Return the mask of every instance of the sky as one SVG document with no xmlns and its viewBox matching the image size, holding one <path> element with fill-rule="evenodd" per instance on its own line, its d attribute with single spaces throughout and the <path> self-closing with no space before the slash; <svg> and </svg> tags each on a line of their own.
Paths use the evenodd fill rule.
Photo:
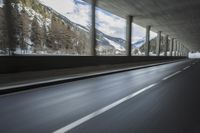
<svg viewBox="0 0 200 133">
<path fill-rule="evenodd" d="M 68 18 L 71 21 L 86 27 L 89 27 L 91 23 L 90 19 L 91 13 L 90 9 L 91 9 L 89 4 L 80 0 L 40 0 L 42 3 L 52 8 Z M 117 37 L 120 38 L 125 39 L 126 27 L 125 29 L 126 24 L 126 20 L 110 13 L 106 11 L 99 8 L 96 8 L 96 28 L 104 33 L 113 37 Z M 144 28 L 135 24 L 133 24 L 133 40 L 131 41 L 135 42 L 144 38 L 146 33 L 146 32 Z M 156 34 L 152 32 L 151 34 L 151 38 L 153 38 L 157 35 Z"/>
</svg>

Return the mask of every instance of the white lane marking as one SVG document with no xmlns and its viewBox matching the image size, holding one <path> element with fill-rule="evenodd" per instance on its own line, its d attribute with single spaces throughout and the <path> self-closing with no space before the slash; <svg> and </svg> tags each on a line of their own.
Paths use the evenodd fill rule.
<svg viewBox="0 0 200 133">
<path fill-rule="evenodd" d="M 182 69 L 185 70 L 186 70 L 190 68 L 192 66 L 188 66 L 184 68 Z"/>
<path fill-rule="evenodd" d="M 134 97 L 151 88 L 157 85 L 157 83 L 150 85 L 134 93 L 132 93 L 132 94 L 125 97 L 111 104 L 96 111 L 76 121 L 75 121 L 68 125 L 64 127 L 53 132 L 54 133 L 65 133 L 82 124 L 90 120 L 91 119 L 100 115 L 119 105 L 120 104 L 124 103 L 125 101 L 129 100 Z"/>
<path fill-rule="evenodd" d="M 176 72 L 162 79 L 165 80 L 166 80 L 180 73 L 181 73 L 181 71 L 177 71 L 179 72 Z"/>
</svg>

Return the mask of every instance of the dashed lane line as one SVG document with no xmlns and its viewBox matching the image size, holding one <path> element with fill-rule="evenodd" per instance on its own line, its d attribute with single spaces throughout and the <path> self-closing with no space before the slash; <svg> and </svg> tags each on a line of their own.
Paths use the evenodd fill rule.
<svg viewBox="0 0 200 133">
<path fill-rule="evenodd" d="M 163 81 L 173 77 L 182 72 L 180 71 L 178 71 L 162 79 Z"/>
<path fill-rule="evenodd" d="M 66 126 L 55 131 L 52 133 L 65 133 L 73 129 L 86 122 L 106 112 L 119 105 L 131 99 L 144 92 L 157 85 L 157 83 L 150 85 L 134 93 L 132 93 L 132 94 L 125 97 L 111 104 L 96 111 L 80 119 L 75 121 L 70 124 L 66 125 Z"/>
</svg>

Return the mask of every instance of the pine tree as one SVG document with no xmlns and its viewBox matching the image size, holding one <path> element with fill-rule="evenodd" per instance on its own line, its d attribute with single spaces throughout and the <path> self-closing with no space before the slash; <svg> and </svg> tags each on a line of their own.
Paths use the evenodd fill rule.
<svg viewBox="0 0 200 133">
<path fill-rule="evenodd" d="M 5 3 L 5 17 L 7 22 L 8 38 L 9 54 L 9 55 L 13 55 L 16 48 L 17 40 L 15 26 L 16 28 L 16 24 L 15 21 L 12 20 L 15 20 L 16 16 L 15 8 L 14 10 L 13 7 L 11 5 L 12 2 L 13 4 L 14 0 L 6 0 L 4 1 Z"/>
<path fill-rule="evenodd" d="M 31 29 L 31 40 L 34 44 L 34 53 L 38 52 L 36 51 L 41 51 L 42 50 L 41 43 L 41 29 L 37 21 L 37 18 L 35 17 L 32 22 Z"/>
</svg>

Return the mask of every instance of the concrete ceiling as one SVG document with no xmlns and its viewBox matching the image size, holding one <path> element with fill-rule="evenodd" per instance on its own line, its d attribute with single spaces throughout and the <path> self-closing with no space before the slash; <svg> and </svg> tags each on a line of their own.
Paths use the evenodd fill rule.
<svg viewBox="0 0 200 133">
<path fill-rule="evenodd" d="M 171 37 L 175 38 L 191 50 L 200 50 L 200 0 L 97 0 L 98 2 L 97 6 L 112 13 L 121 17 L 126 18 L 126 16 L 130 15 L 134 16 L 134 23 L 138 24 L 144 27 L 148 25 L 152 25 L 152 30 L 156 32 L 162 30 L 163 34 L 167 34 Z M 84 0 L 88 2 L 91 0 Z"/>
</svg>

